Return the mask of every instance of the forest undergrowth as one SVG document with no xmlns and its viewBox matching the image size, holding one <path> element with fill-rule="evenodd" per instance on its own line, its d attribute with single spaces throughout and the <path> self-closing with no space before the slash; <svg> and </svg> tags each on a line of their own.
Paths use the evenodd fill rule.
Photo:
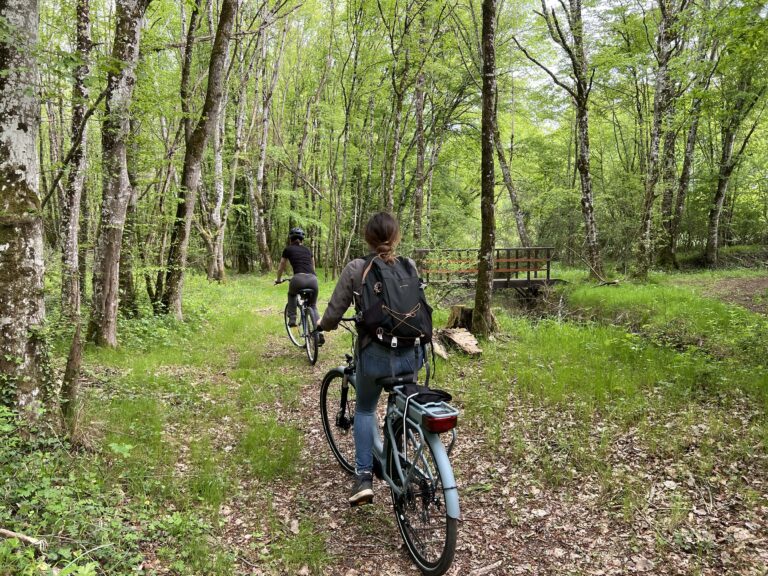
<svg viewBox="0 0 768 576">
<path fill-rule="evenodd" d="M 579 272 L 568 273 L 571 283 L 551 293 L 534 310 L 497 309 L 501 330 L 478 361 L 453 352 L 448 361 L 438 360 L 438 387 L 449 389 L 462 412 L 454 464 L 461 492 L 462 516 L 456 560 L 450 574 L 650 573 L 657 574 L 763 574 L 768 560 L 768 316 L 711 297 L 711 287 L 732 278 L 765 279 L 765 271 L 730 271 L 652 277 L 650 283 L 597 287 L 579 282 Z M 400 543 L 386 492 L 379 485 L 375 506 L 350 511 L 345 504 L 348 479 L 335 464 L 322 436 L 316 398 L 323 373 L 339 362 L 350 341 L 343 332 L 331 333 L 315 368 L 288 342 L 281 319 L 286 287 L 273 287 L 268 277 L 234 276 L 221 286 L 196 276 L 189 277 L 185 325 L 145 313 L 138 319 L 122 320 L 120 349 L 86 349 L 79 443 L 74 447 L 53 431 L 24 446 L 13 442 L 15 425 L 8 412 L 0 412 L 0 527 L 45 539 L 49 545 L 43 553 L 12 539 L 0 542 L 0 574 L 159 574 L 338 574 L 343 575 L 415 573 Z M 321 283 L 321 310 L 334 283 Z M 435 325 L 444 323 L 448 311 L 438 309 Z M 53 348 L 56 362 L 62 362 L 62 344 Z M 751 296 L 759 304 L 768 292 Z"/>
</svg>

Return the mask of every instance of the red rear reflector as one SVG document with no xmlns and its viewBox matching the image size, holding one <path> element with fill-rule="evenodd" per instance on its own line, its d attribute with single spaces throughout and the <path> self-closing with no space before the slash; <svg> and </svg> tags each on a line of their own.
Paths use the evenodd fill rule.
<svg viewBox="0 0 768 576">
<path fill-rule="evenodd" d="M 448 431 L 454 428 L 457 423 L 457 416 L 453 415 L 454 416 L 441 417 L 425 416 L 422 422 L 425 429 L 433 433 L 439 433 Z"/>
</svg>

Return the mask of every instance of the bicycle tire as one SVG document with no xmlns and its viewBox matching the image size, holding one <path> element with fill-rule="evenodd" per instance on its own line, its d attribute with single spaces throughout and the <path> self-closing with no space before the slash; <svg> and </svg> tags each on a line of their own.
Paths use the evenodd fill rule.
<svg viewBox="0 0 768 576">
<path fill-rule="evenodd" d="M 297 322 L 297 326 L 291 327 L 289 324 L 289 304 L 286 304 L 284 311 L 284 324 L 290 340 L 296 347 L 301 347 L 304 343 L 303 333 L 302 332 L 301 325 Z"/>
<path fill-rule="evenodd" d="M 311 311 L 310 307 L 305 307 L 302 312 L 303 316 L 303 320 L 302 324 L 304 332 L 305 343 L 305 347 L 308 359 L 311 365 L 315 365 L 319 355 L 319 347 L 318 336 L 316 330 L 316 324 Z"/>
<path fill-rule="evenodd" d="M 353 385 L 348 382 L 346 397 L 342 399 L 344 374 L 341 370 L 335 369 L 326 374 L 321 385 L 320 398 L 320 409 L 323 429 L 332 452 L 343 469 L 352 475 L 355 470 L 355 448 L 353 430 L 356 405 L 356 391 Z"/>
<path fill-rule="evenodd" d="M 451 567 L 455 553 L 457 533 L 457 519 L 448 517 L 445 502 L 443 476 L 430 446 L 419 434 L 419 430 L 409 428 L 408 451 L 409 460 L 415 453 L 419 442 L 423 443 L 423 450 L 415 471 L 405 493 L 398 497 L 393 488 L 391 491 L 392 501 L 399 530 L 410 556 L 422 573 L 428 576 L 441 576 Z M 414 462 L 403 460 L 402 450 L 403 436 L 403 424 L 402 419 L 394 424 L 394 436 L 400 446 L 401 464 L 406 477 Z M 393 482 L 400 482 L 394 461 L 395 450 L 388 450 L 387 467 Z"/>
</svg>

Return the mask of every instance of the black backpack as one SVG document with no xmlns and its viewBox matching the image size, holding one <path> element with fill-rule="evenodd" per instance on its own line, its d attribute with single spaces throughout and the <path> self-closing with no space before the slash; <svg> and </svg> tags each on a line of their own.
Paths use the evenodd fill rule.
<svg viewBox="0 0 768 576">
<path fill-rule="evenodd" d="M 427 303 L 419 276 L 415 267 L 409 260 L 398 257 L 391 266 L 377 256 L 369 256 L 366 260 L 362 278 L 362 289 L 358 327 L 360 332 L 368 335 L 372 341 L 393 348 L 399 348 L 415 345 L 417 338 L 422 346 L 432 341 L 432 309 Z"/>
</svg>

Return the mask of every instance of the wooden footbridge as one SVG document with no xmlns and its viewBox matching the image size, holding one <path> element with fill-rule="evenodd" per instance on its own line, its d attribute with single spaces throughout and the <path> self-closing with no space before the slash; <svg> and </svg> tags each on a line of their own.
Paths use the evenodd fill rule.
<svg viewBox="0 0 768 576">
<path fill-rule="evenodd" d="M 551 277 L 551 266 L 554 249 L 550 247 L 519 247 L 515 248 L 496 248 L 494 262 L 494 288 L 513 288 L 522 295 L 529 296 L 536 294 L 541 287 L 547 286 L 563 281 Z M 424 280 L 430 284 L 459 285 L 473 286 L 476 282 L 478 271 L 478 249 L 418 249 L 413 252 L 413 258 Z"/>
</svg>

